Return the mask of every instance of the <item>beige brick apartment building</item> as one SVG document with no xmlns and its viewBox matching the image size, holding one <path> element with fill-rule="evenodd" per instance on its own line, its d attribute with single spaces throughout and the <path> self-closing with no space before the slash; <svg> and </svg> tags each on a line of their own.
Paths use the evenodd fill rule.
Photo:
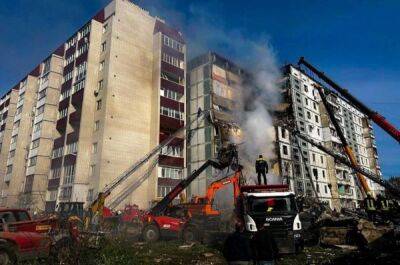
<svg viewBox="0 0 400 265">
<path fill-rule="evenodd" d="M 104 187 L 167 136 L 185 124 L 185 43 L 180 33 L 166 25 L 164 21 L 151 15 L 146 11 L 127 0 L 115 0 L 99 12 L 2 98 L 1 103 L 2 123 L 0 163 L 2 206 L 16 206 L 19 202 L 14 198 L 24 198 L 25 206 L 33 209 L 53 211 L 59 201 L 75 201 L 90 202 Z M 185 165 L 185 146 L 182 138 L 176 138 L 158 157 L 158 162 L 152 173 L 123 203 L 135 203 L 147 208 L 151 201 L 169 191 L 183 175 L 182 170 Z M 121 188 L 133 185 L 143 171 L 132 176 Z M 107 199 L 111 201 L 121 190 L 117 190 Z"/>
</svg>

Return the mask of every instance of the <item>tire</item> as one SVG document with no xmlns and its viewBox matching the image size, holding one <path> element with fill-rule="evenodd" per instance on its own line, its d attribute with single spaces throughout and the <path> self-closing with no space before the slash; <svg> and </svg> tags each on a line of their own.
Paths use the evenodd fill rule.
<svg viewBox="0 0 400 265">
<path fill-rule="evenodd" d="M 11 250 L 4 248 L 0 248 L 0 264 L 3 265 L 3 264 L 6 265 L 16 264 L 17 261 L 15 256 L 14 254 Z"/>
<path fill-rule="evenodd" d="M 194 242 L 198 240 L 198 236 L 196 230 L 192 227 L 188 227 L 184 229 L 182 237 L 183 237 L 183 241 L 186 243 L 190 243 Z"/>
<path fill-rule="evenodd" d="M 160 237 L 160 233 L 159 229 L 156 225 L 152 224 L 150 225 L 149 225 L 144 228 L 142 233 L 144 241 L 147 242 L 154 242 L 158 241 Z"/>
</svg>

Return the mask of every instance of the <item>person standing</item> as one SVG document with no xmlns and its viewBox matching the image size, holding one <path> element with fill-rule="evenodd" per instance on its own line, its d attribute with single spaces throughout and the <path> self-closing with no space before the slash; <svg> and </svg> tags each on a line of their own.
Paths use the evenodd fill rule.
<svg viewBox="0 0 400 265">
<path fill-rule="evenodd" d="M 279 251 L 277 247 L 276 242 L 274 239 L 272 234 L 263 226 L 259 231 L 256 232 L 253 238 L 252 243 L 252 247 L 254 255 L 255 265 L 274 265 Z"/>
<path fill-rule="evenodd" d="M 235 232 L 229 235 L 226 240 L 223 247 L 223 255 L 227 261 L 229 265 L 253 265 L 252 258 L 253 254 L 251 248 L 251 244 L 250 239 L 248 234 L 244 232 L 244 228 L 240 224 L 236 224 L 236 228 Z"/>
<path fill-rule="evenodd" d="M 258 159 L 256 160 L 255 167 L 258 179 L 258 184 L 261 185 L 262 185 L 261 180 L 261 176 L 262 176 L 264 181 L 264 185 L 267 185 L 267 182 L 266 173 L 268 173 L 268 165 L 266 160 L 264 160 L 262 155 L 260 154 Z"/>
</svg>

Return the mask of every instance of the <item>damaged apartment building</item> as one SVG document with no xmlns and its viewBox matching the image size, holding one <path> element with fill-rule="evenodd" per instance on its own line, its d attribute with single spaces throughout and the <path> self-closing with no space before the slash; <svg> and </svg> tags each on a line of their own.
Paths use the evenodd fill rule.
<svg viewBox="0 0 400 265">
<path fill-rule="evenodd" d="M 283 178 L 287 180 L 293 190 L 298 194 L 303 194 L 307 196 L 315 196 L 312 187 L 312 181 L 319 198 L 338 211 L 341 207 L 352 208 L 358 207 L 362 196 L 357 178 L 351 169 L 337 162 L 332 158 L 310 144 L 302 140 L 298 141 L 285 128 L 277 127 L 282 172 Z M 315 80 L 293 65 L 288 65 L 283 68 L 283 75 L 286 80 L 285 85 L 287 92 L 286 100 L 292 105 L 292 118 L 300 132 L 315 141 L 322 143 L 327 147 L 341 153 L 341 143 L 322 103 L 319 94 L 314 88 Z M 339 96 L 332 93 L 327 96 L 329 102 L 335 110 L 335 116 L 339 123 L 356 156 L 358 162 L 363 168 L 381 176 L 373 130 L 370 122 L 367 117 Z M 383 190 L 380 186 L 369 180 L 367 180 L 375 196 Z"/>
<path fill-rule="evenodd" d="M 339 151 L 340 142 L 329 120 L 318 93 L 314 89 L 315 80 L 292 65 L 283 66 L 281 85 L 283 96 L 280 106 L 268 108 L 274 110 L 276 146 L 275 150 L 279 163 L 279 167 L 273 166 L 273 171 L 281 176 L 282 183 L 288 183 L 297 194 L 307 196 L 315 196 L 314 189 L 320 199 L 332 208 L 340 209 L 341 207 L 352 208 L 357 208 L 362 197 L 357 178 L 352 170 L 342 164 L 336 163 L 334 159 L 310 144 L 302 140 L 297 141 L 284 123 L 291 122 L 296 124 L 300 132 L 317 142 L 322 142 L 326 147 Z M 228 128 L 236 121 L 233 113 L 237 106 L 235 101 L 240 93 L 240 83 L 248 77 L 245 72 L 232 62 L 213 52 L 209 52 L 193 59 L 188 64 L 187 92 L 188 119 L 194 119 L 199 108 L 212 111 L 212 115 L 217 126 L 212 125 L 208 121 L 194 124 L 187 145 L 187 168 L 189 173 L 198 167 L 208 159 L 215 157 L 224 140 L 229 140 L 221 129 L 221 124 Z M 377 152 L 371 124 L 367 117 L 336 94 L 329 94 L 328 100 L 336 109 L 336 115 L 356 155 L 358 161 L 362 167 L 380 175 Z M 207 186 L 214 180 L 214 171 L 210 168 L 199 177 L 189 188 L 189 195 L 204 194 Z M 368 180 L 371 188 L 375 194 L 380 192 L 382 188 Z M 230 130 L 231 137 L 235 130 Z"/>
<path fill-rule="evenodd" d="M 128 0 L 113 0 L 63 43 L 0 99 L 1 126 L 0 137 L 0 171 L 1 205 L 11 207 L 22 206 L 37 210 L 53 211 L 59 202 L 68 201 L 91 202 L 98 192 L 171 133 L 185 125 L 185 72 L 186 50 L 185 42 L 180 32 L 170 27 L 161 19 L 153 16 Z M 176 138 L 160 154 L 151 175 L 140 185 L 124 203 L 135 203 L 144 208 L 148 207 L 153 200 L 163 196 L 182 178 L 185 165 L 185 143 L 183 138 Z M 26 198 L 25 205 L 19 205 L 21 196 Z M 119 193 L 118 189 L 110 196 L 110 200 Z M 138 177 L 140 173 L 130 178 L 132 182 Z"/>
</svg>

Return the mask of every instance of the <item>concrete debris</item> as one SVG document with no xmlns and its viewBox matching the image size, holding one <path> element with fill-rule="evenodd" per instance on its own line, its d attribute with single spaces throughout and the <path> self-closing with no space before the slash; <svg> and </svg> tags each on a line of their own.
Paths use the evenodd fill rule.
<svg viewBox="0 0 400 265">
<path fill-rule="evenodd" d="M 196 243 L 189 243 L 191 244 L 186 244 L 179 246 L 179 249 L 188 249 L 192 248 L 195 244 Z"/>
</svg>

